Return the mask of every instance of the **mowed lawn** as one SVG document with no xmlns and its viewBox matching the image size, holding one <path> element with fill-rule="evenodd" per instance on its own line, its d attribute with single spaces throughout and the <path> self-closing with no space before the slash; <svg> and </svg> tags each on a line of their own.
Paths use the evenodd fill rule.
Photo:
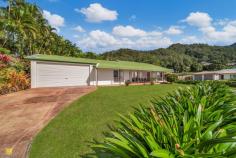
<svg viewBox="0 0 236 158">
<path fill-rule="evenodd" d="M 93 139 L 98 140 L 102 140 L 103 136 L 103 132 L 108 130 L 107 125 L 114 123 L 114 121 L 119 119 L 118 113 L 122 114 L 126 114 L 133 111 L 133 107 L 136 107 L 140 104 L 147 106 L 151 103 L 149 101 L 154 97 L 157 98 L 165 95 L 170 92 L 184 85 L 172 84 L 163 84 L 161 85 L 155 85 L 131 86 L 127 87 L 123 86 L 115 87 L 99 87 L 96 91 L 85 96 L 76 101 L 71 105 L 63 111 L 44 128 L 37 136 L 34 140 L 31 149 L 30 154 L 30 158 L 72 158 L 84 156 L 91 152 L 89 145 Z"/>
</svg>

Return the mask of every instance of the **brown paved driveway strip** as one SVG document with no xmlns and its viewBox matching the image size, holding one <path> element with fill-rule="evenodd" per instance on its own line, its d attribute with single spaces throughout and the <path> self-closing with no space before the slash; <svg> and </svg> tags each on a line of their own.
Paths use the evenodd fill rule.
<svg viewBox="0 0 236 158">
<path fill-rule="evenodd" d="M 28 146 L 32 140 L 33 137 L 54 117 L 65 107 L 70 103 L 76 99 L 95 90 L 96 87 L 74 87 L 52 88 L 46 88 L 30 89 L 28 90 L 10 94 L 8 95 L 0 96 L 0 158 L 5 157 L 23 158 L 26 157 Z M 5 156 L 6 148 L 7 148 L 9 152 L 13 149 L 11 156 Z"/>
</svg>

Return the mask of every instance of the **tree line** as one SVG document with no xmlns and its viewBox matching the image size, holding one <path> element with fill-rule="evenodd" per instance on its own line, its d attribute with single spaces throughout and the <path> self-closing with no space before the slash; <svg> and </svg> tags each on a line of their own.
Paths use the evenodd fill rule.
<svg viewBox="0 0 236 158">
<path fill-rule="evenodd" d="M 236 57 L 236 44 L 228 46 L 212 46 L 205 44 L 189 44 L 191 45 L 183 44 L 174 44 L 170 46 L 171 47 L 147 51 L 141 51 L 129 49 L 122 49 L 106 52 L 98 56 L 103 59 L 112 60 L 126 60 L 140 62 L 144 62 L 152 64 L 159 65 L 172 69 L 176 72 L 194 72 L 206 70 L 218 70 L 226 68 L 230 68 L 235 65 Z"/>
<path fill-rule="evenodd" d="M 43 16 L 42 10 L 35 4 L 28 3 L 24 0 L 6 0 L 6 6 L 0 8 L 0 47 L 10 50 L 11 53 L 21 56 L 36 54 L 52 54 L 70 56 L 81 56 L 82 52 L 79 47 L 74 44 L 68 40 L 57 34 L 55 28 L 51 27 L 48 22 Z"/>
</svg>

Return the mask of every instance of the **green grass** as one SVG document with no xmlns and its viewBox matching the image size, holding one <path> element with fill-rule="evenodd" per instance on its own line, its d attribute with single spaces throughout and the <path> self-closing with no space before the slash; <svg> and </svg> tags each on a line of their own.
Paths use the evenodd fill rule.
<svg viewBox="0 0 236 158">
<path fill-rule="evenodd" d="M 85 96 L 76 101 L 62 112 L 45 127 L 37 136 L 34 140 L 32 146 L 30 153 L 30 158 L 62 158 L 79 157 L 91 152 L 91 150 L 89 147 L 90 142 L 94 139 L 98 140 L 102 140 L 103 136 L 102 132 L 108 130 L 107 124 L 112 124 L 114 120 L 118 119 L 118 113 L 122 114 L 126 114 L 133 111 L 133 107 L 143 104 L 148 105 L 150 100 L 154 97 L 156 98 L 163 96 L 172 91 L 178 87 L 183 86 L 176 84 L 167 84 L 165 85 L 157 85 L 153 86 L 149 85 L 143 86 L 132 86 L 126 87 L 122 86 L 118 87 L 99 87 L 96 91 Z"/>
</svg>

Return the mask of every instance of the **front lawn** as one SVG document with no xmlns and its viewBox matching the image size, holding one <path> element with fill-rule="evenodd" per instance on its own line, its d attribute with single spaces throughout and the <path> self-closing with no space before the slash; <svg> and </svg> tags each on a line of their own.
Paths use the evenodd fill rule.
<svg viewBox="0 0 236 158">
<path fill-rule="evenodd" d="M 94 92 L 90 94 L 83 97 L 76 101 L 62 112 L 54 119 L 40 132 L 34 140 L 32 146 L 30 153 L 30 158 L 59 158 L 80 157 L 85 155 L 91 152 L 89 145 L 93 139 L 100 140 L 104 137 L 102 133 L 108 129 L 107 125 L 111 123 L 118 118 L 118 113 L 122 114 L 126 114 L 133 111 L 133 107 L 137 106 L 140 104 L 149 104 L 149 100 L 153 98 L 153 97 L 157 98 L 166 94 L 172 91 L 178 87 L 183 86 L 176 84 L 167 84 L 165 85 L 157 85 L 153 86 L 149 85 L 143 86 L 132 86 L 126 87 L 122 86 L 118 87 L 100 87 Z"/>
</svg>

